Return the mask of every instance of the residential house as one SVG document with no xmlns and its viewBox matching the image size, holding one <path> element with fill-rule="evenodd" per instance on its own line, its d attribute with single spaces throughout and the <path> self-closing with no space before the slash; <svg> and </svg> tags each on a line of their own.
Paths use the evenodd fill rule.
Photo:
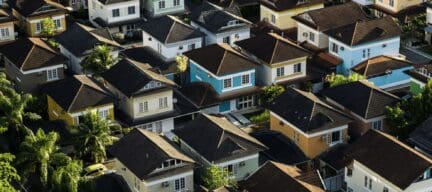
<svg viewBox="0 0 432 192">
<path fill-rule="evenodd" d="M 374 4 L 376 0 L 352 0 L 355 2 L 361 5 L 366 6 Z"/>
<path fill-rule="evenodd" d="M 144 14 L 148 17 L 153 18 L 171 14 L 180 14 L 184 12 L 185 10 L 185 4 L 184 0 L 144 0 L 142 1 L 141 2 L 141 8 L 144 9 Z"/>
<path fill-rule="evenodd" d="M 3 9 L 0 9 L 0 43 L 8 42 L 11 41 L 15 40 L 15 30 L 14 23 L 16 20 L 9 12 Z"/>
<path fill-rule="evenodd" d="M 67 62 L 68 59 L 48 45 L 42 40 L 38 38 L 22 38 L 0 47 L 0 52 L 3 58 L 7 78 L 11 80 L 18 91 L 29 93 L 35 93 L 39 91 L 40 86 L 48 82 L 56 81 L 64 78 L 64 66 Z"/>
<path fill-rule="evenodd" d="M 367 19 L 367 16 L 362 9 L 360 5 L 351 2 L 338 5 L 327 7 L 320 9 L 308 11 L 300 14 L 293 17 L 293 19 L 297 21 L 297 42 L 306 42 L 314 47 L 321 49 L 327 48 L 329 44 L 329 38 L 325 32 L 329 30 L 353 23 L 357 21 Z"/>
<path fill-rule="evenodd" d="M 270 103 L 268 108 L 270 111 L 270 129 L 274 131 L 279 131 L 298 145 L 308 158 L 312 159 L 333 146 L 337 144 L 348 142 L 348 124 L 353 120 L 342 112 L 325 103 L 313 94 L 292 88 L 289 88 L 272 102 Z"/>
<path fill-rule="evenodd" d="M 408 70 L 404 72 L 410 76 L 410 91 L 413 93 L 417 94 L 421 92 L 426 84 L 431 80 L 432 76 L 432 65 L 428 64 L 423 64 L 425 65 L 414 65 L 414 69 Z"/>
<path fill-rule="evenodd" d="M 300 79 L 306 80 L 306 71 L 308 58 L 311 54 L 306 50 L 292 42 L 274 33 L 270 33 L 268 34 L 264 34 L 248 39 L 237 42 L 236 43 L 241 49 L 252 58 L 254 58 L 260 65 L 257 69 L 257 78 L 256 80 L 258 84 L 266 86 L 273 84 L 288 84 L 294 83 Z"/>
<path fill-rule="evenodd" d="M 292 15 L 293 16 L 309 11 L 324 8 L 324 0 L 265 0 L 261 0 L 260 9 L 260 20 L 263 20 L 278 28 L 283 30 L 297 27 L 296 21 L 292 19 Z"/>
<path fill-rule="evenodd" d="M 432 126 L 432 117 L 430 117 L 427 119 L 411 133 L 408 139 L 409 143 L 413 144 L 414 147 L 419 151 L 432 158 L 432 143 L 430 142 L 432 139 L 432 130 L 431 132 Z"/>
<path fill-rule="evenodd" d="M 143 33 L 143 45 L 150 47 L 164 57 L 165 60 L 170 61 L 175 60 L 176 56 L 182 55 L 184 52 L 192 50 L 198 48 L 202 47 L 204 34 L 198 30 L 175 17 L 168 15 L 170 16 L 165 16 L 151 20 L 142 25 Z"/>
<path fill-rule="evenodd" d="M 121 33 L 129 35 L 137 30 L 137 26 L 145 21 L 141 18 L 140 7 L 140 0 L 89 0 L 88 4 L 88 8 L 89 20 L 93 25 L 99 28 L 109 28 L 111 33 Z"/>
<path fill-rule="evenodd" d="M 227 11 L 222 8 L 208 2 L 204 1 L 200 6 L 192 10 L 190 15 L 191 25 L 197 28 L 206 35 L 205 38 L 205 45 L 215 44 L 220 43 L 226 43 L 234 46 L 234 42 L 249 38 L 250 34 L 251 22 Z"/>
<path fill-rule="evenodd" d="M 193 158 L 204 168 L 211 166 L 216 166 L 225 169 L 230 173 L 231 177 L 237 181 L 242 180 L 259 168 L 259 152 L 267 149 L 264 145 L 233 124 L 223 117 L 207 115 L 203 114 L 192 121 L 188 122 L 184 127 L 172 130 L 177 137 L 180 148 L 187 154 Z"/>
<path fill-rule="evenodd" d="M 350 134 L 352 138 L 356 138 L 366 133 L 370 129 L 389 132 L 389 127 L 385 121 L 386 113 L 386 107 L 395 105 L 396 103 L 400 101 L 400 98 L 379 88 L 367 81 L 358 81 L 325 89 L 320 92 L 327 102 L 343 111 L 344 112 L 351 115 L 355 120 L 350 126 Z"/>
<path fill-rule="evenodd" d="M 421 14 L 425 13 L 426 9 L 424 2 L 428 2 L 423 0 L 375 0 L 374 3 L 369 5 L 371 11 L 374 16 L 381 17 L 390 16 L 395 19 L 403 23 L 407 23 L 408 22 L 415 17 Z"/>
<path fill-rule="evenodd" d="M 87 6 L 88 1 L 86 0 L 67 0 L 59 2 L 64 6 L 70 11 L 73 12 L 77 12 L 82 11 L 86 9 L 88 9 L 88 4 Z"/>
<path fill-rule="evenodd" d="M 60 52 L 64 55 L 69 59 L 68 69 L 78 74 L 84 73 L 83 72 L 81 64 L 85 57 L 89 55 L 94 48 L 98 45 L 105 45 L 109 46 L 112 50 L 112 55 L 117 58 L 120 47 L 120 45 L 113 40 L 108 30 L 106 29 L 96 29 L 83 25 L 79 23 L 74 22 L 68 24 L 68 30 L 54 37 L 54 41 L 58 42 L 60 48 Z"/>
<path fill-rule="evenodd" d="M 425 28 L 425 39 L 430 45 L 432 42 L 432 5 L 431 3 L 427 3 L 426 6 L 427 6 L 426 15 L 426 22 L 427 26 Z"/>
<path fill-rule="evenodd" d="M 9 5 L 12 10 L 13 16 L 18 19 L 20 28 L 24 30 L 28 36 L 40 36 L 43 28 L 42 24 L 42 20 L 49 18 L 53 20 L 55 25 L 56 31 L 58 33 L 66 31 L 65 9 L 64 6 L 56 2 L 49 0 L 8 0 Z"/>
<path fill-rule="evenodd" d="M 383 18 L 364 21 L 359 21 L 326 31 L 326 33 L 329 37 L 329 52 L 343 60 L 342 64 L 338 65 L 337 72 L 345 75 L 350 74 L 350 69 L 360 63 L 371 58 L 384 55 L 398 57 L 399 55 L 401 30 L 396 22 L 391 17 L 387 17 Z"/>
<path fill-rule="evenodd" d="M 345 154 L 348 149 L 349 144 L 340 144 L 327 150 L 315 158 L 315 166 L 318 170 L 323 181 L 327 191 L 332 192 L 338 192 L 344 190 L 345 180 L 344 182 L 345 171 L 345 167 L 350 163 Z"/>
<path fill-rule="evenodd" d="M 255 108 L 257 103 L 257 99 L 254 95 L 260 90 L 255 84 L 255 71 L 257 64 L 248 58 L 226 44 L 215 44 L 184 53 L 189 59 L 189 63 L 190 81 L 196 86 L 187 86 L 182 88 L 184 94 L 195 102 L 201 108 L 210 107 L 205 110 L 209 113 L 226 113 L 238 110 L 247 110 Z M 200 105 L 207 97 L 211 102 L 204 105 Z M 193 83 L 195 82 L 204 82 L 202 83 Z M 209 107 L 212 104 L 216 105 Z"/>
<path fill-rule="evenodd" d="M 46 88 L 49 120 L 63 120 L 68 125 L 77 125 L 83 120 L 83 116 L 89 112 L 95 112 L 102 117 L 110 120 L 114 120 L 114 99 L 111 93 L 102 86 L 98 81 L 91 77 L 84 75 L 74 75 L 74 76 L 66 78 L 60 81 L 48 84 Z"/>
<path fill-rule="evenodd" d="M 186 156 L 171 145 L 171 143 L 158 134 L 141 129 L 134 129 L 114 144 L 108 148 L 108 152 L 114 157 L 114 168 L 116 172 L 123 176 L 133 191 L 140 192 L 161 192 L 184 191 L 193 191 L 194 188 L 193 175 L 194 160 Z"/>
<path fill-rule="evenodd" d="M 242 191 L 247 192 L 261 192 L 265 191 L 280 192 L 292 191 L 301 192 L 326 192 L 319 174 L 316 170 L 312 170 L 306 171 L 299 169 L 298 167 L 286 165 L 281 163 L 270 161 L 268 161 L 253 173 L 247 177 L 244 181 L 239 182 L 239 187 Z"/>
<path fill-rule="evenodd" d="M 378 56 L 364 61 L 355 66 L 351 68 L 351 71 L 362 75 L 369 81 L 373 83 L 380 88 L 388 90 L 401 88 L 402 87 L 408 87 L 410 83 L 410 76 L 403 72 L 413 68 L 413 64 L 409 61 L 403 59 L 387 56 Z"/>
<path fill-rule="evenodd" d="M 347 191 L 366 192 L 399 191 L 408 192 L 432 191 L 432 160 L 393 137 L 384 133 L 374 130 L 370 130 L 350 147 L 345 158 L 350 159 L 350 163 L 345 169 L 345 179 Z"/>
</svg>

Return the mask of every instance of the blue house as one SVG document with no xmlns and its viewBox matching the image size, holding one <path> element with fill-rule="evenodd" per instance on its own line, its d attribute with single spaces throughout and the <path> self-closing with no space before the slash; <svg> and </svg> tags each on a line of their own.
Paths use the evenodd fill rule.
<svg viewBox="0 0 432 192">
<path fill-rule="evenodd" d="M 399 27 L 391 17 L 384 17 L 384 18 L 362 21 L 360 21 L 327 31 L 326 33 L 329 37 L 329 52 L 334 55 L 342 59 L 342 63 L 337 68 L 337 72 L 341 74 L 347 75 L 351 73 L 350 69 L 360 63 L 371 58 L 383 55 L 392 56 L 398 56 L 399 54 L 401 29 Z"/>
<path fill-rule="evenodd" d="M 254 108 L 256 105 L 255 93 L 260 90 L 255 83 L 256 63 L 232 48 L 227 44 L 215 44 L 187 52 L 183 54 L 189 58 L 190 85 L 182 87 L 182 92 L 194 102 L 199 108 L 208 110 L 209 113 L 224 113 L 237 110 L 245 110 Z M 207 103 L 203 101 L 212 101 Z"/>
<path fill-rule="evenodd" d="M 367 60 L 355 66 L 351 69 L 353 72 L 358 73 L 364 76 L 371 82 L 382 89 L 390 89 L 399 87 L 404 86 L 409 86 L 410 80 L 410 76 L 403 71 L 405 71 L 413 68 L 412 63 L 408 61 L 403 59 L 386 56 L 379 56 Z"/>
</svg>

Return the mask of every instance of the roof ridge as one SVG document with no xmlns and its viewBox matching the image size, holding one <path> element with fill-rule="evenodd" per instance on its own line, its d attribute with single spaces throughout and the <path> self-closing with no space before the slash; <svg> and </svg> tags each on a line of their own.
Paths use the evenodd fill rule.
<svg viewBox="0 0 432 192">
<path fill-rule="evenodd" d="M 30 56 L 32 51 L 33 51 L 36 45 L 34 44 L 33 43 L 32 47 L 26 56 L 26 57 L 22 63 L 21 67 L 20 68 L 21 71 L 22 69 L 24 66 L 24 65 Z"/>
<path fill-rule="evenodd" d="M 276 38 L 276 42 L 275 45 L 273 49 L 271 58 L 270 63 L 271 65 L 273 62 L 274 56 L 276 52 L 276 48 L 279 42 Z"/>
<path fill-rule="evenodd" d="M 228 51 L 228 50 L 223 47 L 220 48 L 223 48 L 224 52 L 224 54 L 222 58 L 216 71 L 217 74 L 219 74 L 222 64 L 225 58 Z"/>
<path fill-rule="evenodd" d="M 67 111 L 69 111 L 72 105 L 75 101 L 79 94 L 79 93 L 81 90 L 83 86 L 83 83 L 77 79 L 80 83 L 81 83 L 80 87 L 76 93 L 72 101 L 69 105 Z M 75 76 L 72 78 L 75 78 L 76 80 Z"/>
<path fill-rule="evenodd" d="M 369 109 L 371 107 L 369 107 L 371 102 L 373 93 L 373 89 L 370 89 L 370 91 L 367 105 L 366 106 L 365 116 L 367 119 L 368 115 Z"/>
<path fill-rule="evenodd" d="M 176 21 L 175 20 L 171 20 L 174 22 L 171 24 L 171 26 L 168 32 L 167 36 L 164 41 L 164 43 L 167 43 L 167 40 L 171 33 L 173 29 L 175 24 L 176 24 Z"/>
<path fill-rule="evenodd" d="M 356 33 L 357 29 L 357 26 L 359 22 L 358 20 L 355 24 L 354 31 L 352 35 L 353 36 L 351 40 L 351 45 L 355 44 L 354 43 L 354 39 L 356 39 L 354 37 Z"/>
</svg>

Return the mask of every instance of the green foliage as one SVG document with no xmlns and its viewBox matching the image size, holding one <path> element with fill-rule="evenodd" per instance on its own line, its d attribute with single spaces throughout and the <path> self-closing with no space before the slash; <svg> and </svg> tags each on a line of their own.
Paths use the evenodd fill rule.
<svg viewBox="0 0 432 192">
<path fill-rule="evenodd" d="M 269 122 L 270 118 L 270 114 L 268 110 L 266 110 L 261 113 L 257 115 L 251 117 L 250 120 L 254 123 L 258 124 L 262 123 Z"/>
<path fill-rule="evenodd" d="M 272 85 L 264 88 L 262 94 L 261 93 L 260 98 L 261 102 L 268 103 L 270 103 L 271 102 L 285 91 L 285 88 L 283 86 L 277 85 Z"/>
<path fill-rule="evenodd" d="M 117 57 L 115 59 L 112 53 L 112 48 L 106 45 L 98 45 L 93 48 L 93 49 L 91 53 L 85 58 L 82 64 L 84 71 L 92 72 L 96 74 L 97 75 L 107 70 L 113 66 L 117 61 Z"/>
<path fill-rule="evenodd" d="M 225 186 L 236 187 L 237 183 L 230 177 L 230 173 L 226 170 L 220 168 L 216 166 L 211 166 L 207 168 L 206 169 L 202 179 L 204 183 L 204 185 L 207 189 L 212 190 Z"/>
<path fill-rule="evenodd" d="M 326 83 L 327 81 L 330 85 L 330 87 L 334 87 L 340 85 L 361 80 L 365 80 L 365 77 L 359 74 L 355 73 L 352 74 L 348 76 L 345 76 L 340 74 L 336 74 L 332 73 L 332 74 L 327 76 L 326 79 Z"/>
<path fill-rule="evenodd" d="M 176 59 L 177 67 L 177 71 L 180 72 L 185 72 L 187 70 L 188 62 L 188 58 L 184 56 L 177 56 Z"/>
<path fill-rule="evenodd" d="M 18 174 L 16 170 L 11 164 L 13 161 L 15 157 L 11 154 L 7 153 L 2 153 L 4 154 L 0 154 L 0 192 L 14 192 L 15 190 L 12 185 L 11 182 L 20 180 L 20 176 Z"/>
<path fill-rule="evenodd" d="M 54 191 L 69 192 L 78 192 L 79 186 L 81 182 L 81 179 L 82 165 L 80 161 L 72 160 L 72 161 L 65 165 L 60 166 L 55 170 L 53 172 L 51 176 L 52 180 L 51 184 Z"/>
<path fill-rule="evenodd" d="M 59 43 L 53 39 L 49 39 L 45 41 L 51 46 L 57 49 L 61 48 L 60 47 Z"/>
<path fill-rule="evenodd" d="M 56 32 L 56 29 L 55 24 L 53 19 L 49 18 L 46 18 L 41 21 L 42 26 L 41 35 L 41 36 L 46 38 L 54 36 Z"/>
<path fill-rule="evenodd" d="M 419 40 L 424 40 L 424 29 L 427 25 L 426 20 L 426 13 L 416 16 L 413 20 L 412 20 L 404 24 L 402 24 L 402 32 L 403 30 L 402 37 L 404 39 L 415 38 Z"/>
</svg>

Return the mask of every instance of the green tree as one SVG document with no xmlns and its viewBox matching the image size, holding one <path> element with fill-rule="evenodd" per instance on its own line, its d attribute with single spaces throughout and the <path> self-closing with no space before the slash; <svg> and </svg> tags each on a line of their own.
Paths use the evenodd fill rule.
<svg viewBox="0 0 432 192">
<path fill-rule="evenodd" d="M 113 66 L 117 61 L 117 58 L 114 57 L 112 53 L 112 48 L 106 45 L 98 45 L 93 48 L 93 49 L 91 53 L 85 58 L 82 65 L 84 70 L 85 71 L 92 72 L 96 74 L 97 75 L 107 70 Z"/>
<path fill-rule="evenodd" d="M 18 181 L 20 180 L 20 177 L 17 172 L 15 168 L 11 165 L 15 157 L 11 154 L 7 153 L 2 153 L 4 154 L 0 154 L 0 192 L 12 192 L 16 191 L 12 185 L 11 182 Z"/>
<path fill-rule="evenodd" d="M 336 74 L 332 73 L 332 74 L 327 76 L 326 79 L 326 83 L 327 81 L 330 85 L 330 87 L 332 87 L 357 81 L 361 80 L 365 80 L 365 77 L 359 74 L 355 73 L 352 74 L 348 76 L 345 76 L 340 74 Z"/>
<path fill-rule="evenodd" d="M 402 24 L 402 38 L 405 39 L 415 38 L 422 41 L 424 40 L 424 29 L 427 25 L 426 20 L 426 13 L 422 14 L 420 14 L 410 21 L 406 23 Z"/>
<path fill-rule="evenodd" d="M 79 185 L 82 181 L 81 173 L 82 171 L 82 166 L 81 162 L 76 160 L 73 160 L 66 165 L 60 166 L 55 170 L 53 171 L 51 184 L 54 191 L 69 192 L 78 192 L 79 186 Z"/>
<path fill-rule="evenodd" d="M 230 176 L 230 172 L 229 174 L 228 170 L 222 169 L 216 166 L 211 166 L 207 168 L 206 169 L 202 178 L 205 187 L 210 190 L 213 190 L 224 186 L 237 187 L 237 183 Z"/>
<path fill-rule="evenodd" d="M 92 112 L 88 112 L 84 117 L 82 123 L 81 121 L 79 125 L 71 127 L 71 132 L 74 136 L 75 146 L 76 144 L 78 154 L 81 158 L 88 159 L 95 163 L 105 162 L 104 161 L 106 157 L 106 146 L 112 145 L 117 139 L 116 137 L 112 136 L 113 131 L 120 129 L 119 126 L 111 124 L 109 121 L 101 117 L 96 113 Z"/>
<path fill-rule="evenodd" d="M 41 33 L 40 33 L 42 37 L 48 38 L 54 36 L 56 32 L 56 27 L 53 19 L 51 18 L 46 18 L 41 21 L 42 26 Z"/>
<path fill-rule="evenodd" d="M 176 56 L 177 70 L 179 72 L 185 72 L 187 70 L 188 62 L 188 58 L 185 56 Z"/>
<path fill-rule="evenodd" d="M 270 103 L 271 102 L 285 91 L 285 88 L 283 86 L 277 85 L 272 85 L 264 88 L 262 94 L 261 93 L 260 98 L 261 102 L 268 103 Z"/>
</svg>

